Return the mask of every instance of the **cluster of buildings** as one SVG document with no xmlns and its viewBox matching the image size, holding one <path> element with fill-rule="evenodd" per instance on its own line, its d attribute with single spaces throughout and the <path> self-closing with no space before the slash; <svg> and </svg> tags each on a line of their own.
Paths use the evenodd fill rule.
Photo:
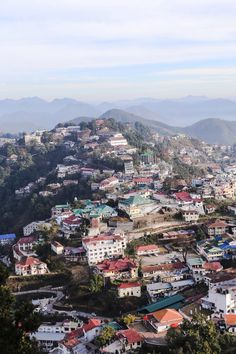
<svg viewBox="0 0 236 354">
<path fill-rule="evenodd" d="M 130 145 L 125 133 L 109 127 L 103 119 L 94 120 L 94 127 L 57 127 L 51 134 L 51 144 L 61 144 L 68 153 L 52 172 L 55 178 L 53 183 L 46 184 L 46 178 L 43 177 L 14 192 L 18 197 L 28 195 L 34 191 L 43 197 L 53 196 L 66 186 L 78 186 L 83 180 L 91 193 L 91 199 L 80 199 L 79 195 L 73 201 L 55 205 L 51 210 L 51 217 L 43 221 L 33 221 L 23 227 L 23 237 L 18 237 L 14 234 L 0 235 L 1 246 L 12 244 L 15 275 L 20 276 L 43 275 L 49 273 L 49 266 L 37 254 L 37 246 L 49 243 L 52 257 L 66 263 L 71 262 L 89 267 L 90 274 L 101 276 L 105 289 L 108 285 L 116 288 L 116 296 L 119 302 L 131 297 L 139 300 L 146 299 L 147 305 L 137 308 L 135 312 L 144 331 L 138 330 L 135 326 L 123 326 L 119 323 L 109 323 L 95 316 L 89 318 L 88 322 L 69 320 L 54 324 L 50 323 L 41 325 L 32 336 L 37 340 L 44 351 L 56 354 L 83 353 L 127 353 L 140 348 L 143 342 L 148 340 L 144 333 L 151 333 L 152 341 L 156 334 L 165 335 L 168 329 L 178 327 L 187 316 L 184 312 L 185 305 L 196 301 L 201 311 L 208 310 L 211 316 L 224 321 L 225 328 L 231 332 L 236 332 L 236 273 L 234 268 L 224 269 L 224 262 L 233 262 L 236 255 L 236 224 L 233 218 L 236 214 L 234 202 L 236 191 L 236 165 L 232 163 L 218 163 L 217 158 L 221 153 L 228 154 L 229 150 L 201 143 L 199 149 L 190 145 L 182 146 L 181 141 L 188 138 L 181 135 L 162 138 L 153 133 L 153 138 L 142 151 Z M 206 176 L 199 177 L 193 176 L 189 179 L 177 176 L 171 161 L 171 157 L 178 158 L 186 166 L 194 165 L 206 168 Z M 105 346 L 98 346 L 96 339 L 108 325 L 115 329 L 114 337 Z M 44 131 L 24 136 L 24 144 L 42 144 Z M 217 214 L 217 203 L 232 200 L 227 210 L 229 216 L 222 218 Z M 163 153 L 170 157 L 169 161 L 160 158 L 153 147 L 160 140 L 164 145 Z M 197 299 L 187 294 L 196 286 L 202 286 L 202 291 Z M 56 233 L 47 240 L 42 236 L 53 228 L 57 229 Z M 109 166 L 94 164 L 97 159 L 111 162 Z M 151 234 L 157 235 L 156 239 L 148 240 Z M 127 124 L 127 131 L 132 128 Z M 115 168 L 118 162 L 120 169 Z M 200 230 L 202 237 L 198 239 Z"/>
</svg>

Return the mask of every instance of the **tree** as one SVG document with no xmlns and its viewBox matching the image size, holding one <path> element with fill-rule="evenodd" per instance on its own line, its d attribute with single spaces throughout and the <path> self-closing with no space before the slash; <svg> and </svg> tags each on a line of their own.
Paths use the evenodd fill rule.
<svg viewBox="0 0 236 354">
<path fill-rule="evenodd" d="M 102 276 L 100 275 L 95 274 L 91 279 L 90 284 L 90 291 L 93 293 L 97 293 L 101 291 L 104 286 L 104 282 Z"/>
<path fill-rule="evenodd" d="M 134 322 L 136 318 L 134 315 L 130 314 L 127 315 L 122 318 L 122 322 L 126 325 L 128 326 Z"/>
<path fill-rule="evenodd" d="M 15 298 L 11 293 L 9 289 L 5 284 L 9 274 L 7 268 L 0 264 L 0 321 L 1 325 L 0 336 L 0 350 L 1 354 L 11 354 L 15 353 L 20 354 L 39 354 L 40 352 L 36 342 L 31 340 L 26 334 L 27 333 L 36 331 L 40 324 L 39 315 L 33 312 L 33 305 L 29 303 L 25 303 L 17 304 Z"/>
<path fill-rule="evenodd" d="M 9 272 L 7 268 L 8 267 L 5 267 L 1 262 L 0 265 L 0 285 L 4 285 L 5 284 L 7 279 L 9 276 Z"/>
<path fill-rule="evenodd" d="M 96 338 L 96 342 L 99 347 L 102 347 L 109 343 L 115 336 L 116 331 L 111 327 L 109 326 L 105 326 L 100 335 Z"/>
<path fill-rule="evenodd" d="M 39 324 L 39 319 L 38 314 L 33 312 L 33 306 L 30 304 L 22 304 L 18 307 L 14 297 L 11 293 L 8 287 L 1 285 L 0 288 L 0 321 L 1 325 L 0 338 L 0 342 L 1 354 L 11 354 L 15 353 L 20 354 L 38 354 L 39 350 L 36 342 L 30 340 L 29 335 L 28 337 L 26 333 L 33 332 L 38 328 Z"/>
<path fill-rule="evenodd" d="M 169 349 L 170 353 L 179 354 L 217 354 L 221 352 L 220 341 L 220 335 L 217 331 L 215 324 L 211 320 L 207 320 L 205 316 L 198 314 L 193 317 L 191 322 L 186 320 L 177 328 L 170 328 L 167 333 L 167 342 Z"/>
</svg>

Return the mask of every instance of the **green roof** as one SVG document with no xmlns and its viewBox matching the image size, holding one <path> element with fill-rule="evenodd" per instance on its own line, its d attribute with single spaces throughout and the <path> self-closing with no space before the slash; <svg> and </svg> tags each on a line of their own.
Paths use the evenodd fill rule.
<svg viewBox="0 0 236 354">
<path fill-rule="evenodd" d="M 113 322 L 109 322 L 109 323 L 105 325 L 111 327 L 115 330 L 119 330 L 123 328 L 115 321 L 111 321 Z"/>
<path fill-rule="evenodd" d="M 70 204 L 66 204 L 62 205 L 55 205 L 55 208 L 69 208 L 70 206 Z"/>
<path fill-rule="evenodd" d="M 152 202 L 151 200 L 138 195 L 134 195 L 136 196 L 131 196 L 127 199 L 126 200 L 122 200 L 121 204 L 134 205 L 132 204 L 136 205 L 140 205 L 153 203 Z"/>
<path fill-rule="evenodd" d="M 180 307 L 184 300 L 184 296 L 178 294 L 168 297 L 166 297 L 160 300 L 155 303 L 145 306 L 137 310 L 139 312 L 144 312 L 149 313 L 157 311 L 162 309 L 169 308 L 175 308 L 175 309 Z"/>
<path fill-rule="evenodd" d="M 189 258 L 187 261 L 187 263 L 191 266 L 200 266 L 205 262 L 201 259 L 203 258 L 197 257 L 193 258 Z"/>
</svg>

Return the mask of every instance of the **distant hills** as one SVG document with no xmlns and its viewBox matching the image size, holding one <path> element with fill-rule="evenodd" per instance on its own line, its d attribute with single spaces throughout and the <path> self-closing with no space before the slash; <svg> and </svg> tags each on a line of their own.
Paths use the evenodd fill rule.
<svg viewBox="0 0 236 354">
<path fill-rule="evenodd" d="M 51 129 L 58 123 L 72 120 L 78 117 L 77 121 L 94 119 L 100 117 L 106 118 L 111 117 L 122 122 L 130 122 L 139 121 L 149 126 L 154 128 L 161 134 L 174 134 L 178 132 L 183 132 L 187 134 L 204 140 L 210 143 L 214 143 L 231 144 L 236 142 L 236 100 L 222 99 L 210 99 L 204 96 L 188 96 L 181 99 L 171 99 L 162 100 L 150 98 L 141 98 L 133 100 L 126 100 L 111 102 L 104 102 L 100 104 L 90 104 L 69 98 L 59 99 L 55 99 L 50 102 L 37 97 L 27 98 L 16 100 L 8 99 L 0 100 L 0 131 L 13 133 L 25 131 L 29 132 L 38 129 Z"/>
</svg>

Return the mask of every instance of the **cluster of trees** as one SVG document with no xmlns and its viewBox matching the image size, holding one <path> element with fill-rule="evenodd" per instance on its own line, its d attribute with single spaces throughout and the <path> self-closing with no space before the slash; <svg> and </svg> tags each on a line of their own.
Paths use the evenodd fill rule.
<svg viewBox="0 0 236 354">
<path fill-rule="evenodd" d="M 36 342 L 30 339 L 28 333 L 36 331 L 40 324 L 40 316 L 33 311 L 33 306 L 29 303 L 23 303 L 17 304 L 15 297 L 11 293 L 9 289 L 6 285 L 6 283 L 8 276 L 8 272 L 0 262 L 0 321 L 1 325 L 0 336 L 0 350 L 1 354 L 40 354 L 40 351 Z"/>
<path fill-rule="evenodd" d="M 100 335 L 96 338 L 96 344 L 100 347 L 102 347 L 106 345 L 110 342 L 112 341 L 112 340 L 115 336 L 116 331 L 111 327 L 109 326 L 105 326 Z"/>
<path fill-rule="evenodd" d="M 204 315 L 198 314 L 193 317 L 192 321 L 184 320 L 182 324 L 177 328 L 172 328 L 168 330 L 167 337 L 168 350 L 170 354 L 209 354 L 232 353 L 236 353 L 236 342 L 235 337 L 229 334 L 220 334 L 216 327 L 215 323 L 211 320 L 207 320 Z"/>
</svg>

